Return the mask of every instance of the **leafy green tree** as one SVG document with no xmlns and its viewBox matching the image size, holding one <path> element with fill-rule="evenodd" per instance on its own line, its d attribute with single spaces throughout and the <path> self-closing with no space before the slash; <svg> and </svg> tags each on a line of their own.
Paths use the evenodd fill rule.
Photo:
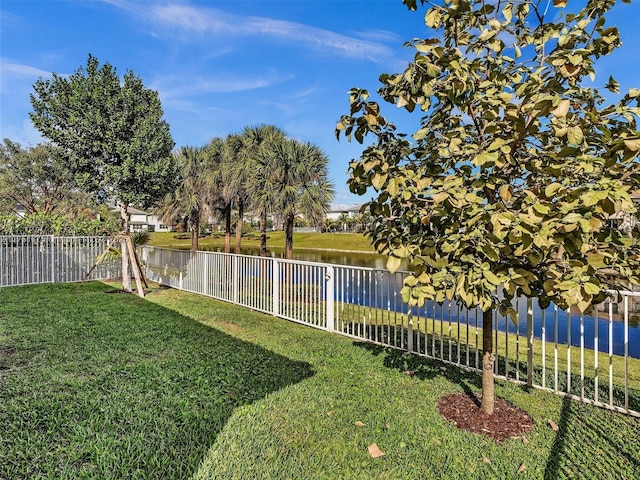
<svg viewBox="0 0 640 480">
<path fill-rule="evenodd" d="M 44 235 L 67 236 L 85 236 L 114 235 L 118 230 L 118 218 L 107 214 L 98 218 L 84 218 L 80 217 L 72 218 L 54 213 L 46 214 L 42 212 L 32 213 L 22 217 L 12 212 L 0 212 L 0 235 Z"/>
<path fill-rule="evenodd" d="M 173 224 L 186 218 L 187 227 L 191 234 L 192 243 L 191 250 L 197 251 L 201 224 L 205 224 L 211 212 L 211 199 L 212 187 L 211 176 L 216 167 L 214 156 L 208 155 L 207 148 L 185 146 L 179 149 L 174 155 L 177 167 L 178 177 L 177 187 L 174 191 L 167 194 L 155 212 L 160 215 L 164 223 Z"/>
<path fill-rule="evenodd" d="M 100 66 L 96 58 L 89 55 L 86 67 L 81 67 L 67 78 L 54 74 L 51 80 L 39 79 L 34 85 L 34 93 L 30 95 L 33 110 L 30 114 L 32 122 L 44 137 L 50 140 L 63 151 L 79 185 L 91 192 L 101 194 L 116 201 L 120 207 L 122 232 L 128 232 L 128 206 L 132 204 L 148 209 L 174 187 L 175 175 L 174 161 L 171 152 L 174 144 L 167 123 L 164 119 L 158 92 L 145 88 L 140 77 L 128 70 L 122 79 L 108 62 Z M 123 246 L 123 290 L 131 291 L 127 249 Z"/>
<path fill-rule="evenodd" d="M 0 147 L 0 203 L 3 209 L 15 212 L 19 205 L 23 206 L 26 212 L 31 214 L 40 213 L 47 215 L 54 213 L 64 213 L 70 210 L 77 211 L 78 206 L 91 204 L 90 199 L 77 188 L 73 174 L 66 164 L 66 160 L 61 150 L 50 144 L 40 144 L 34 147 L 23 149 L 20 144 L 4 138 L 4 143 Z"/>
<path fill-rule="evenodd" d="M 412 272 L 404 281 L 403 297 L 410 305 L 420 305 L 427 299 L 441 302 L 449 298 L 483 311 L 482 411 L 493 414 L 493 387 L 494 355 L 491 332 L 493 311 L 516 316 L 512 303 L 517 296 L 536 297 L 543 308 L 553 302 L 563 309 L 576 305 L 582 312 L 606 297 L 605 288 L 623 288 L 622 282 L 640 283 L 640 250 L 637 226 L 630 237 L 607 221 L 617 212 L 637 213 L 629 194 L 640 187 L 639 89 L 628 90 L 611 105 L 587 79 L 595 80 L 595 62 L 621 45 L 617 28 L 606 25 L 605 16 L 616 1 L 591 0 L 572 9 L 565 1 L 520 1 L 446 0 L 429 3 L 425 17 L 428 37 L 407 43 L 416 54 L 403 73 L 381 75 L 379 94 L 384 101 L 422 115 L 419 127 L 410 138 L 397 132 L 365 90 L 353 89 L 350 93 L 351 111 L 338 122 L 336 133 L 362 141 L 370 133 L 375 140 L 350 167 L 350 189 L 362 195 L 372 186 L 378 195 L 368 204 L 374 218 L 369 230 L 377 250 L 389 253 L 388 268 L 395 271 L 404 257 L 410 260 Z M 599 83 L 612 94 L 618 94 L 618 83 L 611 77 Z M 403 1 L 412 11 L 418 8 L 416 0 Z"/>
<path fill-rule="evenodd" d="M 269 150 L 265 168 L 271 172 L 271 182 L 273 186 L 273 204 L 274 212 L 284 220 L 285 232 L 285 257 L 289 259 L 293 258 L 293 234 L 296 215 L 301 214 L 316 225 L 321 224 L 325 215 L 334 196 L 333 186 L 328 177 L 328 159 L 319 147 L 310 143 L 289 139 L 281 142 L 275 142 Z"/>
</svg>

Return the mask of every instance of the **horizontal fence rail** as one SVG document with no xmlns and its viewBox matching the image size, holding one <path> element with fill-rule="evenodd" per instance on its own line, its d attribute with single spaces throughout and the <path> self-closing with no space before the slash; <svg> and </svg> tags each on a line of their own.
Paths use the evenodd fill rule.
<svg viewBox="0 0 640 480">
<path fill-rule="evenodd" d="M 94 265 L 96 260 L 107 248 L 109 244 L 109 237 L 64 237 L 42 236 L 0 236 L 0 287 L 59 282 L 78 282 L 84 280 L 87 274 Z M 97 280 L 117 277 L 121 276 L 121 270 L 120 259 L 115 257 L 111 259 L 107 259 L 96 266 L 87 279 L 92 280 Z"/>
<path fill-rule="evenodd" d="M 344 335 L 357 340 L 395 348 L 476 371 L 481 371 L 482 333 L 482 312 L 450 302 L 427 302 L 422 308 L 409 308 L 401 299 L 399 293 L 405 274 L 378 269 L 209 252 L 192 252 L 144 246 L 142 258 L 146 274 L 153 281 L 179 289 L 209 296 L 289 320 Z M 517 323 L 495 313 L 492 323 L 495 356 L 495 376 L 631 415 L 640 416 L 640 293 L 625 292 L 597 306 L 587 315 L 552 307 L 542 310 L 535 300 L 520 299 L 515 306 L 518 313 Z"/>
</svg>

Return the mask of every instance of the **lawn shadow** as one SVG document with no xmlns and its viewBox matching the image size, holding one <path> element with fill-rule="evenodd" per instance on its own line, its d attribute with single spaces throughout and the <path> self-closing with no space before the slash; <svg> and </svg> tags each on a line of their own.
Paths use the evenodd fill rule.
<svg viewBox="0 0 640 480">
<path fill-rule="evenodd" d="M 4 324 L 12 354 L 4 362 L 28 362 L 28 367 L 0 372 L 4 392 L 12 399 L 0 408 L 0 416 L 3 420 L 3 450 L 0 454 L 0 478 L 78 478 L 84 476 L 95 478 L 188 478 L 193 474 L 236 409 L 257 401 L 272 393 L 314 375 L 311 364 L 293 360 L 226 334 L 167 308 L 132 295 L 106 295 L 112 286 L 88 282 L 72 297 L 73 285 L 50 285 L 4 290 L 4 303 L 0 307 L 0 320 Z M 10 311 L 37 301 L 40 306 L 31 314 L 15 317 Z"/>
<path fill-rule="evenodd" d="M 543 478 L 547 480 L 573 477 L 578 472 L 592 472 L 593 478 L 614 478 L 610 476 L 615 472 L 617 478 L 636 478 L 640 468 L 640 436 L 636 433 L 640 427 L 640 420 L 625 415 L 564 398 L 556 435 L 550 451 Z"/>
<path fill-rule="evenodd" d="M 476 373 L 444 363 L 440 361 L 423 357 L 400 350 L 395 348 L 387 347 L 365 342 L 353 342 L 354 346 L 370 351 L 373 355 L 377 356 L 384 355 L 383 361 L 383 365 L 388 368 L 408 374 L 422 380 L 432 379 L 443 376 L 455 383 L 461 386 L 464 392 L 477 404 L 478 402 L 472 387 L 477 389 L 481 388 L 481 377 Z"/>
<path fill-rule="evenodd" d="M 412 339 L 406 328 L 397 328 L 384 325 L 365 325 L 350 321 L 344 328 L 345 334 L 362 336 L 385 345 L 395 345 L 402 348 L 389 348 L 389 355 L 397 359 L 386 361 L 396 363 L 405 355 L 423 359 L 436 358 L 436 365 L 445 366 L 444 362 L 438 363 L 442 359 L 448 365 L 460 366 L 467 365 L 472 369 L 481 369 L 482 350 L 475 345 L 465 343 L 463 339 L 450 338 L 445 335 L 431 333 L 427 334 L 414 330 Z M 598 381 L 591 375 L 582 376 L 579 368 L 574 368 L 568 373 L 566 367 L 560 366 L 556 375 L 553 368 L 535 364 L 531 372 L 534 385 L 554 386 L 555 390 L 589 398 L 608 399 L 610 394 L 615 405 L 621 406 L 627 404 L 630 410 L 640 411 L 640 390 L 632 385 L 626 388 L 622 382 L 615 382 L 610 393 L 608 381 Z M 499 376 L 503 376 L 512 379 L 526 380 L 528 376 L 526 359 L 519 359 L 496 350 L 495 373 Z M 410 343 L 413 347 L 413 355 L 406 354 L 406 348 Z M 474 373 L 463 369 L 473 377 Z"/>
<path fill-rule="evenodd" d="M 640 419 L 576 401 L 564 398 L 556 432 L 545 467 L 543 479 L 548 480 L 573 477 L 580 472 L 588 472 L 594 478 L 611 478 L 612 471 L 619 474 L 616 478 L 637 478 L 637 472 L 640 472 L 640 437 L 637 433 L 640 429 Z M 388 368 L 412 375 L 422 380 L 432 379 L 443 375 L 448 380 L 461 386 L 467 395 L 474 399 L 473 390 L 481 390 L 481 377 L 474 372 L 436 360 L 426 358 L 397 349 L 364 342 L 353 342 L 355 346 L 369 351 L 376 356 L 384 355 L 383 365 Z M 521 386 L 529 392 L 529 387 Z"/>
</svg>

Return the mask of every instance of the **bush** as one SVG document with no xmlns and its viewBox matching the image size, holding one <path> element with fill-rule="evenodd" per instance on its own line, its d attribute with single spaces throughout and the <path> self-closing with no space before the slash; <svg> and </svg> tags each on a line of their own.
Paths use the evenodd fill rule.
<svg viewBox="0 0 640 480">
<path fill-rule="evenodd" d="M 22 217 L 12 213 L 0 212 L 0 235 L 43 235 L 66 236 L 90 236 L 113 235 L 119 231 L 119 226 L 117 218 L 95 219 L 89 219 L 83 218 L 71 219 L 58 215 L 48 215 L 40 213 L 26 215 Z"/>
</svg>

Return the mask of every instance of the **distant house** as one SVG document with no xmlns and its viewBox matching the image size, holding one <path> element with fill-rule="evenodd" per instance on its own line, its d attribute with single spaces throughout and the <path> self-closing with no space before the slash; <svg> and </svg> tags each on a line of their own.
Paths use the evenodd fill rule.
<svg viewBox="0 0 640 480">
<path fill-rule="evenodd" d="M 635 227 L 638 222 L 636 216 L 633 214 L 625 212 L 619 212 L 615 214 L 610 216 L 609 219 L 612 225 L 622 230 L 631 234 L 631 230 Z M 636 208 L 640 210 L 640 191 L 636 191 L 631 193 L 631 198 Z"/>
<path fill-rule="evenodd" d="M 24 218 L 25 216 L 28 212 L 26 208 L 22 205 L 21 204 L 17 205 L 15 213 L 17 214 L 15 215 L 21 218 Z"/>
<path fill-rule="evenodd" d="M 128 207 L 129 217 L 129 228 L 130 232 L 138 232 L 142 231 L 157 232 L 168 232 L 172 230 L 172 226 L 163 224 L 158 217 L 142 210 L 137 209 L 133 207 Z"/>
<path fill-rule="evenodd" d="M 332 206 L 331 206 L 329 210 L 326 215 L 326 218 L 330 220 L 336 220 L 340 219 L 343 215 L 349 218 L 353 218 L 357 217 L 360 212 L 361 205 L 356 205 L 350 206 L 342 204 L 337 204 Z"/>
</svg>

